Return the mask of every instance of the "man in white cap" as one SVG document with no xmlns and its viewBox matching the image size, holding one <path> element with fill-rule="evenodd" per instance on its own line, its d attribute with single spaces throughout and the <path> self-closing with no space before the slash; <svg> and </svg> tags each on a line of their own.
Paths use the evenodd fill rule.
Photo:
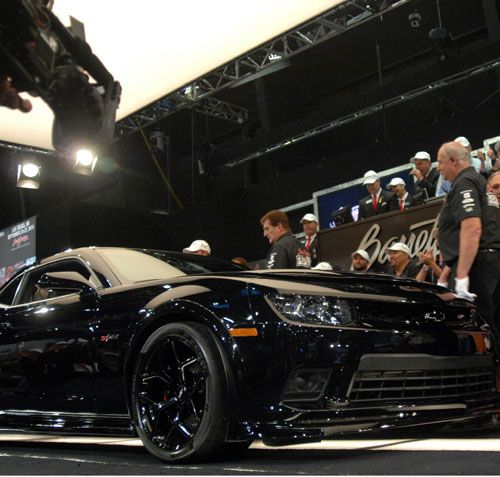
<svg viewBox="0 0 500 477">
<path fill-rule="evenodd" d="M 394 275 L 400 277 L 415 278 L 419 272 L 421 267 L 416 261 L 411 259 L 411 252 L 407 245 L 401 242 L 397 242 L 386 248 L 388 252 L 389 258 L 389 262 L 393 270 Z"/>
<path fill-rule="evenodd" d="M 437 170 L 432 167 L 431 158 L 428 152 L 424 151 L 418 151 L 409 161 L 414 164 L 414 168 L 410 171 L 410 175 L 414 177 L 415 182 L 414 187 L 414 197 L 424 200 L 427 198 L 434 197 L 436 193 L 436 189 L 439 178 L 439 174 Z"/>
<path fill-rule="evenodd" d="M 472 165 L 477 172 L 481 174 L 486 178 L 488 173 L 491 170 L 492 164 L 491 160 L 488 156 L 487 160 L 483 153 L 482 155 L 482 160 L 477 153 L 472 154 L 472 147 L 468 139 L 463 136 L 459 136 L 453 141 L 458 143 L 465 148 L 469 155 L 470 164 Z M 452 183 L 444 178 L 440 175 L 437 186 L 436 191 L 436 196 L 446 195 L 451 189 Z"/>
<path fill-rule="evenodd" d="M 333 267 L 329 262 L 323 261 L 324 262 L 320 262 L 316 265 L 312 267 L 312 269 L 326 271 L 333 271 Z"/>
<path fill-rule="evenodd" d="M 399 210 L 403 211 L 420 203 L 424 201 L 414 201 L 412 196 L 406 189 L 406 184 L 403 179 L 395 176 L 387 186 L 387 189 L 393 192 L 397 200 Z"/>
<path fill-rule="evenodd" d="M 375 171 L 371 170 L 365 173 L 363 179 L 363 184 L 369 193 L 369 195 L 362 198 L 359 202 L 359 220 L 383 214 L 393 210 L 397 210 L 397 204 L 394 195 L 390 192 L 385 191 L 381 188 L 379 175 Z"/>
<path fill-rule="evenodd" d="M 367 272 L 369 265 L 370 261 L 370 257 L 366 250 L 360 249 L 352 253 L 351 256 L 352 262 L 351 267 L 354 271 L 359 272 Z"/>
<path fill-rule="evenodd" d="M 300 222 L 302 225 L 305 236 L 301 241 L 301 246 L 309 253 L 311 260 L 311 266 L 314 267 L 318 263 L 319 251 L 319 245 L 317 236 L 318 224 L 318 219 L 315 215 L 311 213 L 306 213 L 302 218 Z"/>
<path fill-rule="evenodd" d="M 204 240 L 196 240 L 192 242 L 190 246 L 183 249 L 183 253 L 188 253 L 207 256 L 211 255 L 211 249 L 208 243 Z"/>
<path fill-rule="evenodd" d="M 477 151 L 472 151 L 472 147 L 468 139 L 463 136 L 459 136 L 453 141 L 457 142 L 466 148 L 470 156 L 470 162 L 476 171 L 481 174 L 486 178 L 488 173 L 492 169 L 491 160 L 487 161 L 483 153 L 481 160 Z"/>
</svg>

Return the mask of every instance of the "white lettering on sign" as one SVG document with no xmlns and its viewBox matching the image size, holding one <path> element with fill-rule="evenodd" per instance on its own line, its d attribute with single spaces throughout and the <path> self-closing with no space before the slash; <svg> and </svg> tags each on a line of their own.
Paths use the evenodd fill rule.
<svg viewBox="0 0 500 477">
<path fill-rule="evenodd" d="M 34 224 L 32 224 L 28 219 L 27 221 L 17 224 L 11 228 L 11 234 L 10 232 L 7 237 L 9 241 L 10 240 L 33 231 L 35 228 Z"/>
<path fill-rule="evenodd" d="M 408 238 L 403 233 L 400 237 L 396 236 L 388 238 L 383 244 L 378 238 L 381 228 L 379 224 L 373 224 L 363 237 L 360 242 L 357 248 L 365 250 L 370 254 L 370 266 L 378 259 L 379 264 L 383 264 L 387 261 L 388 257 L 386 253 L 386 249 L 396 242 L 401 242 L 406 244 L 410 249 L 412 257 L 431 248 L 435 254 L 439 253 L 434 236 L 434 230 L 437 229 L 437 218 L 434 218 L 413 224 L 409 228 L 410 234 Z"/>
</svg>

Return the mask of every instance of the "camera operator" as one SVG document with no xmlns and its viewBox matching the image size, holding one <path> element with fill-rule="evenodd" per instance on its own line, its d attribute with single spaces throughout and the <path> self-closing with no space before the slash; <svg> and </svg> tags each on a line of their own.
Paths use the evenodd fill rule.
<svg viewBox="0 0 500 477">
<path fill-rule="evenodd" d="M 32 103 L 28 100 L 22 98 L 19 94 L 17 90 L 13 87 L 9 78 L 7 77 L 0 77 L 0 106 L 4 106 L 13 109 L 17 109 L 25 113 L 30 112 L 32 108 Z"/>
</svg>

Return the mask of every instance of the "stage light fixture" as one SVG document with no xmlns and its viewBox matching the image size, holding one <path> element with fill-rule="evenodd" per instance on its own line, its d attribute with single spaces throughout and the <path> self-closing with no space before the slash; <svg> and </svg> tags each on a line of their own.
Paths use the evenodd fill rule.
<svg viewBox="0 0 500 477">
<path fill-rule="evenodd" d="M 75 164 L 73 170 L 77 173 L 85 175 L 91 175 L 93 171 L 98 159 L 94 152 L 88 149 L 81 149 L 76 152 L 75 157 Z"/>
<path fill-rule="evenodd" d="M 27 159 L 22 161 L 18 164 L 17 187 L 23 188 L 34 189 L 38 189 L 40 185 L 40 174 L 41 168 L 34 159 Z"/>
</svg>

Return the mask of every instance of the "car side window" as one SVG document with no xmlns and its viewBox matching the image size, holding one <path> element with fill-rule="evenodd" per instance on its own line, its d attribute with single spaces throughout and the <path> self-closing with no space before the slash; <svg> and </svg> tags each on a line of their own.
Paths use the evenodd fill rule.
<svg viewBox="0 0 500 477">
<path fill-rule="evenodd" d="M 20 275 L 5 286 L 0 293 L 0 303 L 6 305 L 11 305 L 14 300 L 17 289 L 18 290 L 21 280 L 23 276 Z"/>
<path fill-rule="evenodd" d="M 77 291 L 73 288 L 61 288 L 53 289 L 47 288 L 39 283 L 42 276 L 47 273 L 54 272 L 76 272 L 83 276 L 92 286 L 96 286 L 95 281 L 91 275 L 90 271 L 78 260 L 64 260 L 55 263 L 38 267 L 29 273 L 22 285 L 22 289 L 15 301 L 16 305 L 27 303 L 41 301 L 71 294 Z"/>
</svg>

